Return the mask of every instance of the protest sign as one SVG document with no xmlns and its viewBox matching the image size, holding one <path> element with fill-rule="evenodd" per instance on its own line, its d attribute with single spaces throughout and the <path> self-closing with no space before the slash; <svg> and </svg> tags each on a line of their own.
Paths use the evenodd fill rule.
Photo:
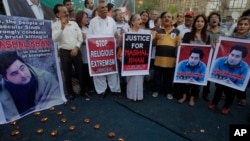
<svg viewBox="0 0 250 141">
<path fill-rule="evenodd" d="M 122 67 L 122 76 L 141 75 L 148 75 L 149 73 L 150 60 L 151 50 L 151 43 L 152 45 L 151 37 L 152 39 L 151 34 L 133 33 L 125 33 L 123 38 L 123 42 Z"/>
<path fill-rule="evenodd" d="M 179 83 L 189 83 L 199 85 L 205 85 L 207 84 L 207 80 L 210 67 L 210 63 L 212 58 L 212 50 L 211 45 L 207 45 L 187 44 L 181 44 L 178 50 L 175 72 L 174 77 L 174 82 Z"/>
<path fill-rule="evenodd" d="M 216 83 L 229 87 L 242 91 L 246 89 L 249 80 L 250 74 L 249 70 L 250 60 L 249 54 L 250 48 L 250 41 L 248 40 L 239 39 L 226 37 L 220 37 L 219 42 L 217 45 L 212 63 L 211 68 L 211 70 L 209 74 L 209 80 Z"/>
<path fill-rule="evenodd" d="M 0 123 L 4 123 L 19 119 L 20 118 L 33 112 L 49 108 L 52 106 L 61 104 L 66 101 L 64 94 L 59 65 L 57 58 L 57 50 L 52 40 L 51 22 L 49 21 L 17 17 L 4 16 L 0 15 L 0 56 L 0 73 L 1 77 L 0 84 L 0 114 Z"/>
<path fill-rule="evenodd" d="M 117 70 L 116 51 L 116 45 L 115 38 L 111 36 L 102 37 L 98 36 L 91 36 L 86 39 L 87 52 L 89 67 L 89 71 L 91 76 L 105 75 L 110 74 L 116 73 L 118 72 Z"/>
</svg>

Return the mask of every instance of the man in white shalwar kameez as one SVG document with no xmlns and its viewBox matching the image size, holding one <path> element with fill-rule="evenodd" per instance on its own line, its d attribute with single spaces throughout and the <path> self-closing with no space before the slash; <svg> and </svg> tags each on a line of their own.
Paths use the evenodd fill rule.
<svg viewBox="0 0 250 141">
<path fill-rule="evenodd" d="M 118 35 L 116 31 L 116 24 L 114 20 L 110 17 L 107 16 L 107 11 L 108 13 L 107 6 L 107 2 L 106 4 L 105 0 L 99 0 L 98 7 L 98 16 L 97 16 L 90 21 L 89 30 L 90 30 L 90 34 L 95 35 L 111 35 L 117 37 L 118 37 Z M 103 98 L 104 98 L 106 93 L 107 85 L 108 84 L 111 91 L 112 92 L 116 94 L 119 98 L 121 97 L 120 92 L 121 94 L 120 82 L 118 73 L 113 74 L 99 76 L 95 76 L 93 77 L 95 89 L 98 95 L 99 95 Z"/>
</svg>

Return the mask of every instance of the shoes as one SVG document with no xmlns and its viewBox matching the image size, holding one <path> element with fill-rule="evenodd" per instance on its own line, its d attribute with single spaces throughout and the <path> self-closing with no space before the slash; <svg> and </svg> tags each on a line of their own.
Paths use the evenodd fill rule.
<svg viewBox="0 0 250 141">
<path fill-rule="evenodd" d="M 178 100 L 178 103 L 182 104 L 186 99 L 186 93 L 185 95 L 184 93 L 182 98 Z"/>
<path fill-rule="evenodd" d="M 229 111 L 229 110 L 230 109 L 223 107 L 221 111 L 222 114 L 224 115 L 228 115 Z"/>
<path fill-rule="evenodd" d="M 158 95 L 158 92 L 153 92 L 152 95 L 152 97 L 158 97 L 159 93 Z"/>
<path fill-rule="evenodd" d="M 173 95 L 171 94 L 167 94 L 167 99 L 172 100 L 173 99 Z"/>
<path fill-rule="evenodd" d="M 122 96 L 121 92 L 114 92 L 114 94 L 117 98 L 121 99 L 122 97 Z"/>
<path fill-rule="evenodd" d="M 211 110 L 215 109 L 216 105 L 212 103 L 208 105 L 208 108 Z"/>
<path fill-rule="evenodd" d="M 86 92 L 85 92 L 83 96 L 87 98 L 93 98 L 92 95 Z"/>
<path fill-rule="evenodd" d="M 103 99 L 106 97 L 106 92 L 102 92 L 104 93 L 99 94 L 99 96 L 102 100 Z"/>
<path fill-rule="evenodd" d="M 246 99 L 240 99 L 238 103 L 238 105 L 243 106 L 247 105 L 246 104 Z"/>
</svg>

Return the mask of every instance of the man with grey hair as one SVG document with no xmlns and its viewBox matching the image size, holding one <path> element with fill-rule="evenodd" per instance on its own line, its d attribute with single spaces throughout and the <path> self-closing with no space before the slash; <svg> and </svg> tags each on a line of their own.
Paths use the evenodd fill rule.
<svg viewBox="0 0 250 141">
<path fill-rule="evenodd" d="M 89 26 L 90 34 L 96 35 L 100 35 L 105 37 L 105 35 L 110 35 L 114 36 L 118 39 L 117 29 L 115 21 L 111 17 L 107 16 L 108 11 L 107 4 L 105 0 L 99 0 L 98 5 L 98 16 L 94 17 L 90 22 Z M 107 84 L 108 84 L 111 91 L 111 92 L 115 93 L 118 98 L 121 98 L 121 94 L 120 82 L 118 73 L 113 74 L 99 76 L 95 76 L 93 77 L 95 89 L 97 93 L 97 94 L 101 96 L 101 98 L 104 98 L 106 94 Z M 114 48 L 116 48 L 115 45 Z"/>
</svg>

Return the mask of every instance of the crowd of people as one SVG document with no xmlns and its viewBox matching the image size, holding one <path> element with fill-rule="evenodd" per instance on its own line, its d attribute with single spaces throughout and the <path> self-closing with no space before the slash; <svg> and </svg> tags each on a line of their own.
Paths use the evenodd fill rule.
<svg viewBox="0 0 250 141">
<path fill-rule="evenodd" d="M 212 110 L 216 107 L 220 99 L 224 96 L 225 103 L 221 111 L 223 114 L 227 115 L 232 104 L 235 96 L 237 96 L 239 105 L 246 106 L 246 90 L 243 92 L 219 84 L 215 84 L 215 94 L 210 94 L 210 82 L 205 86 L 201 86 L 193 84 L 173 83 L 174 72 L 176 65 L 176 54 L 178 47 L 181 43 L 205 45 L 210 45 L 215 48 L 220 36 L 226 36 L 220 29 L 221 18 L 219 13 L 215 12 L 210 13 L 208 17 L 203 14 L 196 14 L 192 11 L 182 12 L 178 13 L 176 17 L 170 12 L 162 12 L 160 15 L 157 10 L 145 11 L 131 15 L 130 20 L 126 21 L 121 9 L 114 9 L 114 4 L 108 4 L 103 0 L 99 0 L 96 9 L 94 9 L 93 0 L 85 0 L 85 10 L 74 13 L 72 1 L 68 0 L 64 0 L 62 4 L 55 5 L 54 12 L 58 20 L 54 22 L 52 28 L 53 38 L 58 44 L 59 51 L 67 94 L 69 99 L 73 100 L 76 94 L 73 89 L 71 81 L 73 67 L 81 89 L 80 94 L 87 98 L 92 98 L 90 91 L 94 88 L 96 92 L 103 99 L 107 94 L 107 87 L 109 86 L 110 91 L 119 98 L 124 97 L 121 88 L 121 84 L 126 84 L 126 97 L 130 100 L 135 101 L 139 101 L 143 100 L 143 85 L 144 81 L 149 80 L 153 81 L 152 97 L 156 97 L 160 94 L 166 95 L 167 99 L 171 99 L 176 98 L 180 104 L 188 100 L 188 105 L 192 107 L 195 106 L 195 100 L 201 92 L 204 100 L 209 101 L 209 95 L 214 95 L 208 108 Z M 88 70 L 87 52 L 85 40 L 88 35 L 102 35 L 100 36 L 112 35 L 116 38 L 117 44 L 117 56 L 118 68 L 121 69 L 121 59 L 122 38 L 125 32 L 134 33 L 147 33 L 152 34 L 152 50 L 150 72 L 150 76 L 137 75 L 122 77 L 121 72 L 114 74 L 90 77 Z M 229 37 L 250 40 L 250 9 L 247 9 L 238 20 L 235 32 Z M 190 57 L 198 56 L 198 62 L 206 52 L 201 52 L 197 49 L 190 52 Z M 244 58 L 244 54 L 247 54 L 247 50 L 240 53 L 240 61 Z"/>
<path fill-rule="evenodd" d="M 132 14 L 129 20 L 125 17 L 123 11 L 112 4 L 103 0 L 99 0 L 95 8 L 93 0 L 85 0 L 84 5 L 85 9 L 75 13 L 73 2 L 70 0 L 63 0 L 62 4 L 56 4 L 53 10 L 55 19 L 52 26 L 52 38 L 57 44 L 58 48 L 66 95 L 69 100 L 75 100 L 76 92 L 72 83 L 72 77 L 76 78 L 79 83 L 80 89 L 79 94 L 88 99 L 93 98 L 93 90 L 97 93 L 99 97 L 103 99 L 108 94 L 107 89 L 118 98 L 126 97 L 132 101 L 143 101 L 144 81 L 152 81 L 152 98 L 158 97 L 161 94 L 166 96 L 169 100 L 175 98 L 181 104 L 188 100 L 188 105 L 191 107 L 195 106 L 195 102 L 200 93 L 202 97 L 205 101 L 211 101 L 207 108 L 214 110 L 221 98 L 226 98 L 221 113 L 227 115 L 236 95 L 239 105 L 246 106 L 246 89 L 244 92 L 219 84 L 215 83 L 215 92 L 211 95 L 209 80 L 206 86 L 202 86 L 193 84 L 177 83 L 173 82 L 176 64 L 178 46 L 182 43 L 204 45 L 211 45 L 214 51 L 219 40 L 219 36 L 227 36 L 220 29 L 221 18 L 220 14 L 216 12 L 211 12 L 207 17 L 203 14 L 197 14 L 193 11 L 186 11 L 180 12 L 175 16 L 170 12 L 165 11 L 160 14 L 158 10 L 144 11 L 138 13 Z M 121 76 L 122 41 L 124 33 L 144 33 L 152 35 L 152 46 L 150 68 L 150 72 L 148 76 L 143 75 Z M 109 36 L 111 35 L 115 37 L 116 41 L 118 73 L 91 77 L 89 73 L 86 43 L 86 38 L 90 35 Z M 229 37 L 248 40 L 250 39 L 250 8 L 242 13 L 238 20 L 234 32 Z M 207 53 L 195 48 L 190 51 L 189 58 L 183 61 L 183 65 L 179 69 L 192 69 L 192 65 L 197 66 L 197 65 L 204 66 L 200 60 Z M 248 50 L 242 50 L 237 47 L 231 48 L 229 58 L 238 53 L 238 57 L 239 62 L 235 64 L 230 64 L 230 59 L 221 61 L 227 62 L 230 67 L 239 65 L 247 54 Z M 125 83 L 127 89 L 122 89 Z M 45 13 L 42 17 L 46 17 Z"/>
</svg>

